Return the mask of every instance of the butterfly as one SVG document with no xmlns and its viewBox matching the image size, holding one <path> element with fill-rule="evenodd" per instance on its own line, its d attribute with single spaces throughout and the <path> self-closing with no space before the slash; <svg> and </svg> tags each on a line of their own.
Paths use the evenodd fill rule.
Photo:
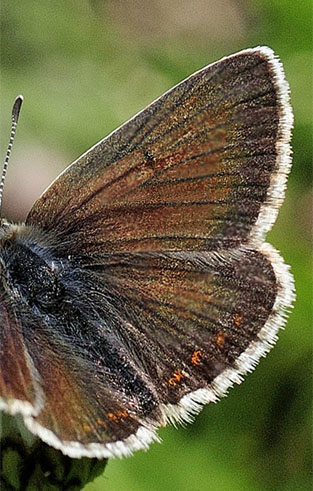
<svg viewBox="0 0 313 491">
<path fill-rule="evenodd" d="M 177 85 L 81 156 L 58 177 L 34 204 L 23 224 L 12 224 L 2 218 L 0 230 L 0 408 L 7 413 L 21 415 L 28 430 L 45 442 L 71 457 L 98 457 L 126 456 L 158 439 L 157 429 L 169 422 L 191 421 L 204 404 L 215 401 L 252 369 L 274 344 L 294 298 L 293 278 L 278 252 L 263 239 L 275 220 L 282 201 L 291 161 L 290 139 L 293 120 L 288 88 L 281 63 L 269 47 L 257 47 L 234 54 L 204 68 Z M 13 119 L 16 123 L 20 100 L 13 111 Z"/>
</svg>

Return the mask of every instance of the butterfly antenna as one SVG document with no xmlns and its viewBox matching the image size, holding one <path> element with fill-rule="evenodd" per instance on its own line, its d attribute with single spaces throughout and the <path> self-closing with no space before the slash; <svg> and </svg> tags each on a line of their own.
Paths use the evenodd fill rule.
<svg viewBox="0 0 313 491">
<path fill-rule="evenodd" d="M 3 191 L 7 170 L 10 157 L 14 139 L 16 131 L 17 124 L 23 99 L 22 94 L 16 97 L 13 105 L 12 114 L 12 123 L 10 137 L 7 151 L 3 167 L 1 179 L 0 184 L 0 217 L 1 215 L 2 203 Z"/>
</svg>

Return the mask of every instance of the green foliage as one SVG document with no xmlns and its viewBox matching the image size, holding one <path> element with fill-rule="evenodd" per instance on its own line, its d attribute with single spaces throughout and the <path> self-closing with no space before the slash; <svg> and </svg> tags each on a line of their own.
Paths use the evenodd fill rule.
<svg viewBox="0 0 313 491">
<path fill-rule="evenodd" d="M 84 488 L 86 484 L 92 481 L 104 471 L 107 461 L 103 460 L 85 458 L 79 459 L 72 459 L 53 447 L 49 446 L 28 432 L 24 426 L 20 417 L 14 417 L 1 412 L 0 418 L 1 453 L 0 458 L 0 488 L 4 491 L 35 491 L 39 490 L 50 491 L 59 491 L 60 489 L 70 491 L 78 491 Z"/>
</svg>

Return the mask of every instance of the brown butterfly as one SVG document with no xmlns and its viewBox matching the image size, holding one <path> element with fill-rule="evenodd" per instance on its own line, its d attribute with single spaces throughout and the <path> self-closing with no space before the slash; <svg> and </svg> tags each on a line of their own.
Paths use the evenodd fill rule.
<svg viewBox="0 0 313 491">
<path fill-rule="evenodd" d="M 23 225 L 14 225 L 2 218 L 0 232 L 0 317 L 0 408 L 11 414 L 21 414 L 27 428 L 45 442 L 72 457 L 106 457 L 127 455 L 157 439 L 156 429 L 170 421 L 189 421 L 206 403 L 216 400 L 250 371 L 275 342 L 278 329 L 284 324 L 286 311 L 293 301 L 293 279 L 279 253 L 263 240 L 275 220 L 283 198 L 286 180 L 290 167 L 290 137 L 293 120 L 288 87 L 281 64 L 268 47 L 257 47 L 225 58 L 200 70 L 176 86 L 84 154 L 61 174 L 35 203 Z M 19 98 L 12 113 L 14 131 L 21 102 Z"/>
</svg>

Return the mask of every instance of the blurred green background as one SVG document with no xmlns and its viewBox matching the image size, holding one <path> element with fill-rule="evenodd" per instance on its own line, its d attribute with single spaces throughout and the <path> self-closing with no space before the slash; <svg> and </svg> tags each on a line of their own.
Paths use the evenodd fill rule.
<svg viewBox="0 0 313 491">
<path fill-rule="evenodd" d="M 287 326 L 275 348 L 242 385 L 231 390 L 228 397 L 217 404 L 207 406 L 192 425 L 181 429 L 167 428 L 161 431 L 163 445 L 154 444 L 148 452 L 140 452 L 128 459 L 110 461 L 103 475 L 84 489 L 91 491 L 106 490 L 110 491 L 261 490 L 311 490 L 311 444 L 312 272 L 311 249 L 312 197 L 312 0 L 254 0 L 247 2 L 239 0 L 145 0 L 66 0 L 17 1 L 1 0 L 1 129 L 0 136 L 1 150 L 4 157 L 9 134 L 11 105 L 16 95 L 23 92 L 25 99 L 5 190 L 4 214 L 15 221 L 24 219 L 33 202 L 50 182 L 64 167 L 92 145 L 183 78 L 210 62 L 241 49 L 263 44 L 272 47 L 282 60 L 290 86 L 295 118 L 293 144 L 294 160 L 285 202 L 269 240 L 279 249 L 295 275 L 297 300 Z"/>
</svg>

